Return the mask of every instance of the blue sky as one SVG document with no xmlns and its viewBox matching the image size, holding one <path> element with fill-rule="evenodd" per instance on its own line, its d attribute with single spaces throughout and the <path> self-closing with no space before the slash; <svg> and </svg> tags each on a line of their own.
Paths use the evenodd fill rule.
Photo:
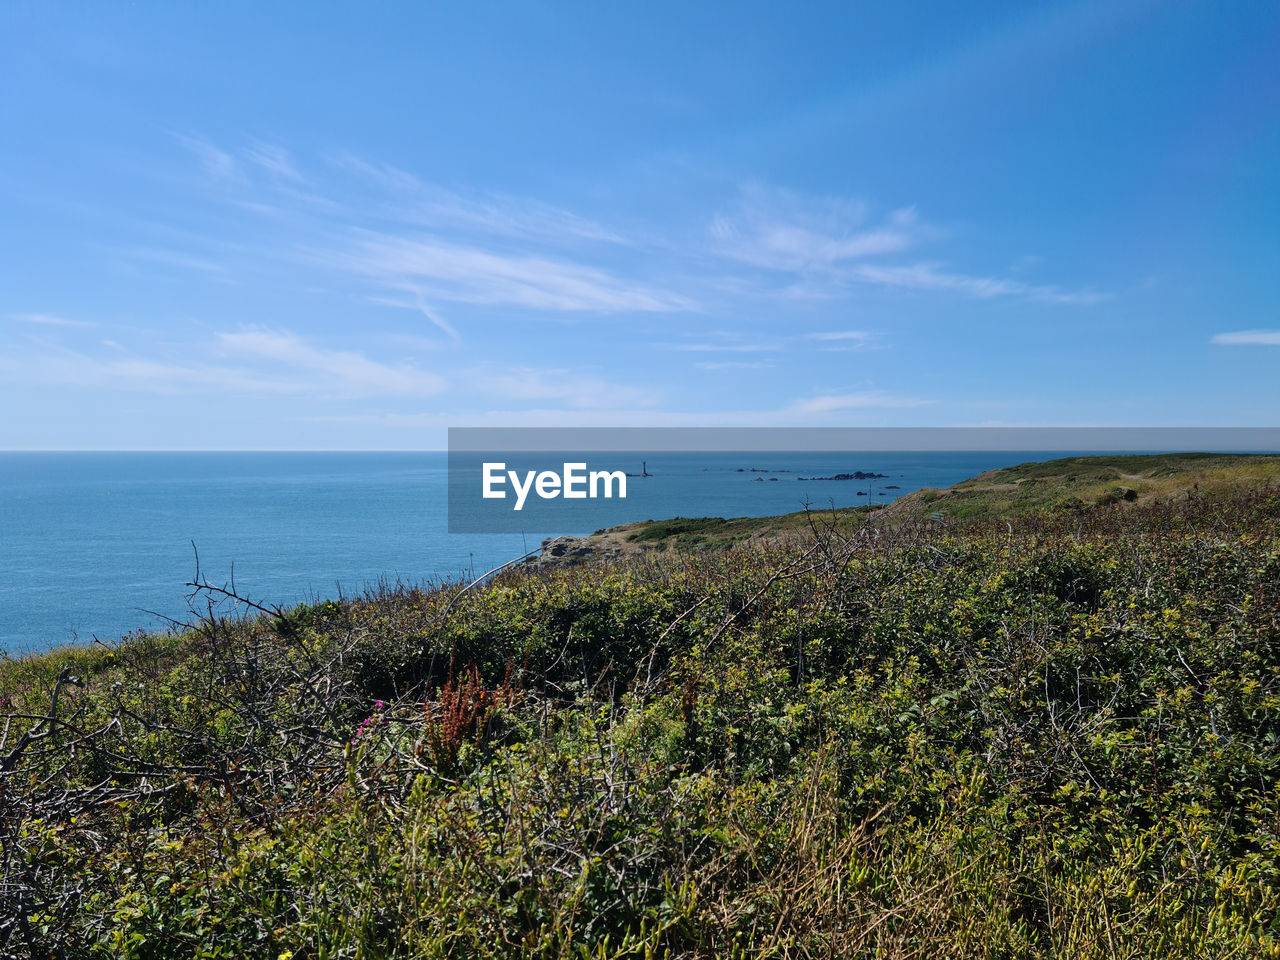
<svg viewBox="0 0 1280 960">
<path fill-rule="evenodd" d="M 0 387 L 0 449 L 409 449 L 442 446 L 447 425 L 1276 425 L 1280 417 L 1280 6 L 1273 3 L 1161 3 L 1111 0 L 1063 4 L 134 4 L 7 3 L 0 14 Z"/>
</svg>

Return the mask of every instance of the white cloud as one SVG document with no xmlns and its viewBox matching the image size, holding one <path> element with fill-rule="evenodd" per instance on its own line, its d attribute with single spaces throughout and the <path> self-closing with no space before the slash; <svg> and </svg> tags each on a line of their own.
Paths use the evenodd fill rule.
<svg viewBox="0 0 1280 960">
<path fill-rule="evenodd" d="M 422 314 L 443 332 L 456 341 L 460 339 L 459 335 L 455 328 L 442 317 L 439 312 L 428 306 L 423 298 L 419 295 L 415 305 L 417 310 Z"/>
<path fill-rule="evenodd" d="M 437 303 L 460 303 L 562 312 L 671 312 L 693 309 L 691 298 L 611 271 L 573 247 L 627 244 L 625 237 L 586 218 L 538 200 L 490 193 L 463 194 L 426 182 L 405 171 L 347 154 L 333 159 L 335 167 L 354 176 L 345 183 L 346 192 L 325 196 L 297 191 L 296 184 L 307 179 L 283 147 L 260 142 L 233 154 L 196 137 L 180 137 L 210 178 L 234 182 L 237 188 L 222 200 L 272 219 L 275 229 L 293 231 L 275 246 L 278 255 L 325 268 L 342 270 L 389 292 L 408 293 L 411 306 L 452 339 L 460 339 L 458 331 L 436 308 Z M 220 265 L 190 255 L 140 249 L 136 255 L 212 272 Z M 255 179 L 244 175 L 256 167 L 271 176 Z"/>
<path fill-rule="evenodd" d="M 358 352 L 321 348 L 291 333 L 250 330 L 215 334 L 212 360 L 197 362 L 173 360 L 165 356 L 142 356 L 111 340 L 102 343 L 110 353 L 95 355 L 40 341 L 26 348 L 9 350 L 0 361 L 0 373 L 10 380 L 110 390 L 121 389 L 160 393 L 208 393 L 219 396 L 239 394 L 362 397 L 388 396 L 421 397 L 437 395 L 445 388 L 444 378 L 410 364 L 385 364 Z"/>
<path fill-rule="evenodd" d="M 208 258 L 184 253 L 174 249 L 147 247 L 133 247 L 119 251 L 126 257 L 143 260 L 224 277 L 229 272 L 227 267 Z"/>
<path fill-rule="evenodd" d="M 448 347 L 448 341 L 435 337 L 410 333 L 389 333 L 378 336 L 378 340 L 393 346 L 401 353 L 419 351 L 424 351 L 432 355 Z"/>
<path fill-rule="evenodd" d="M 723 361 L 725 362 L 696 362 L 692 365 L 701 369 L 712 371 L 758 369 L 766 369 L 775 367 L 774 362 Z"/>
<path fill-rule="evenodd" d="M 756 428 L 764 426 L 792 427 L 806 423 L 830 423 L 834 414 L 849 418 L 854 410 L 867 411 L 921 407 L 930 401 L 894 396 L 876 390 L 860 394 L 847 394 L 842 397 L 814 398 L 780 407 L 749 410 L 740 409 L 699 411 L 638 409 L 623 404 L 566 410 L 525 404 L 508 408 L 467 409 L 448 412 L 433 411 L 362 413 L 310 417 L 309 421 L 401 429 L 467 426 L 531 427 L 536 426 L 571 427 L 737 427 Z"/>
<path fill-rule="evenodd" d="M 469 379 L 472 386 L 490 400 L 557 401 L 577 410 L 587 410 L 654 407 L 661 397 L 655 390 L 622 385 L 594 376 L 567 369 L 539 369 L 524 367 L 501 369 L 482 367 L 472 371 Z"/>
<path fill-rule="evenodd" d="M 716 258 L 707 259 L 705 243 L 665 245 L 638 241 L 635 231 L 622 232 L 544 201 L 481 191 L 460 192 L 429 182 L 409 172 L 346 153 L 331 159 L 328 197 L 299 192 L 298 183 L 311 180 L 283 147 L 258 141 L 230 153 L 198 138 L 181 137 L 208 174 L 226 182 L 218 190 L 224 202 L 271 210 L 272 251 L 283 260 L 340 274 L 364 287 L 355 295 L 416 311 L 454 343 L 465 339 L 449 312 L 458 305 L 504 309 L 509 314 L 656 314 L 706 311 L 712 302 L 727 310 L 748 301 L 849 297 L 857 284 L 987 299 L 1015 297 L 1047 303 L 1092 304 L 1106 296 L 1009 278 L 971 275 L 914 259 L 917 248 L 942 236 L 909 206 L 876 215 L 863 203 L 836 197 L 808 197 L 788 190 L 751 186 L 741 189 L 736 205 L 712 219 L 709 237 Z M 740 353 L 779 351 L 808 340 L 829 350 L 863 349 L 872 341 L 859 331 L 831 331 L 808 336 L 786 333 L 754 343 L 715 343 L 712 336 L 674 348 L 682 351 Z M 141 248 L 134 255 L 230 277 L 218 258 Z M 618 247 L 629 248 L 625 261 L 618 258 Z M 649 278 L 680 276 L 679 282 Z M 471 311 L 453 309 L 459 319 Z"/>
<path fill-rule="evenodd" d="M 38 313 L 20 313 L 18 314 L 10 314 L 9 318 L 16 321 L 29 324 L 45 326 L 83 328 L 92 327 L 97 324 L 86 321 L 69 319 L 53 315 Z"/>
<path fill-rule="evenodd" d="M 408 290 L 411 296 L 407 298 L 384 296 L 373 296 L 366 298 L 369 302 L 385 306 L 413 311 L 421 314 L 451 339 L 456 342 L 461 339 L 456 329 L 435 309 L 429 306 L 420 290 Z"/>
<path fill-rule="evenodd" d="M 233 155 L 217 147 L 200 137 L 181 134 L 175 134 L 176 138 L 195 156 L 205 174 L 216 179 L 226 180 L 236 178 L 239 173 L 238 166 Z"/>
<path fill-rule="evenodd" d="M 1280 330 L 1248 330 L 1242 331 L 1219 333 L 1212 337 L 1211 343 L 1219 345 L 1247 345 L 1280 346 Z"/>
<path fill-rule="evenodd" d="M 745 341 L 739 334 L 710 332 L 701 335 L 708 337 L 719 337 L 719 340 L 663 344 L 664 349 L 682 352 L 707 353 L 775 353 L 784 351 L 798 344 L 822 344 L 826 351 L 859 349 L 869 345 L 874 338 L 869 332 L 845 330 L 818 332 L 762 341 Z"/>
<path fill-rule="evenodd" d="M 864 331 L 828 331 L 806 334 L 803 339 L 825 342 L 842 342 L 864 344 L 871 339 L 871 335 Z"/>
<path fill-rule="evenodd" d="M 786 408 L 786 412 L 800 416 L 827 413 L 845 410 L 876 408 L 908 408 L 926 405 L 929 401 L 917 398 L 897 396 L 876 390 L 849 393 L 820 395 L 797 401 Z"/>
<path fill-rule="evenodd" d="M 234 367 L 214 365 L 194 365 L 122 355 L 115 347 L 112 356 L 96 356 L 42 344 L 38 350 L 12 350 L 0 359 L 0 374 L 11 381 L 104 391 L 115 390 L 130 390 L 165 394 L 206 392 L 218 395 L 239 393 L 260 394 L 301 393 L 308 385 L 297 381 L 257 375 Z"/>
<path fill-rule="evenodd" d="M 210 365 L 190 365 L 136 357 L 117 359 L 103 359 L 75 354 L 53 367 L 68 374 L 66 382 L 80 385 L 91 382 L 100 387 L 113 386 L 167 393 L 211 392 L 215 393 L 292 394 L 308 392 L 308 384 L 294 380 L 283 379 L 266 372 L 260 373 L 230 366 Z"/>
<path fill-rule="evenodd" d="M 436 231 L 452 229 L 494 236 L 515 237 L 543 242 L 583 241 L 628 244 L 628 239 L 620 233 L 569 211 L 537 200 L 496 193 L 465 194 L 426 182 L 407 172 L 386 164 L 371 162 L 350 154 L 343 154 L 333 159 L 335 165 L 380 189 L 397 195 L 394 214 L 396 219 Z"/>
<path fill-rule="evenodd" d="M 316 347 L 296 335 L 265 330 L 250 330 L 241 332 L 217 334 L 217 343 L 223 353 L 256 362 L 269 361 L 318 376 L 322 392 L 336 392 L 363 396 L 378 395 L 425 396 L 437 394 L 444 388 L 444 380 L 437 375 L 408 364 L 390 365 L 373 360 L 358 351 L 335 350 Z"/>
<path fill-rule="evenodd" d="M 329 262 L 384 283 L 395 289 L 421 292 L 435 300 L 572 312 L 666 312 L 690 309 L 693 305 L 687 298 L 622 279 L 602 269 L 544 255 L 496 252 L 431 236 L 411 238 L 361 230 L 357 243 L 347 252 L 328 256 Z"/>
<path fill-rule="evenodd" d="M 300 182 L 304 179 L 295 166 L 289 154 L 279 146 L 258 142 L 254 146 L 247 150 L 245 154 L 247 158 L 272 175 L 282 179 Z"/>
<path fill-rule="evenodd" d="M 1018 296 L 1050 303 L 1091 305 L 1109 299 L 1107 295 L 1091 291 L 1065 291 L 1053 286 L 1028 284 L 1020 281 L 987 277 L 972 276 L 941 271 L 935 265 L 922 263 L 903 266 L 888 266 L 865 264 L 854 267 L 849 275 L 854 279 L 873 284 L 915 290 L 954 292 L 983 299 L 1010 296 Z"/>
<path fill-rule="evenodd" d="M 845 294 L 850 284 L 863 283 L 907 289 L 949 292 L 977 298 L 1020 297 L 1049 303 L 1091 305 L 1108 298 L 1094 291 L 1067 291 L 1055 286 L 945 271 L 930 263 L 896 263 L 884 261 L 900 256 L 941 235 L 937 229 L 921 222 L 913 207 L 900 208 L 878 222 L 870 222 L 865 205 L 834 198 L 805 198 L 788 191 L 745 188 L 736 211 L 715 217 L 710 230 L 713 249 L 721 255 L 774 273 L 793 274 L 797 280 L 772 293 L 787 300 L 825 299 Z"/>
<path fill-rule="evenodd" d="M 744 343 L 727 342 L 723 343 L 689 343 L 668 345 L 667 349 L 684 352 L 736 352 L 741 353 L 774 352 L 781 349 L 780 345 L 768 343 Z"/>
<path fill-rule="evenodd" d="M 828 198 L 807 201 L 790 192 L 756 187 L 744 190 L 739 207 L 733 214 L 714 217 L 711 228 L 712 245 L 721 255 L 765 269 L 801 273 L 830 273 L 848 262 L 867 257 L 902 252 L 915 245 L 922 232 L 913 209 L 896 210 L 883 223 L 867 225 L 865 206 L 848 201 Z"/>
<path fill-rule="evenodd" d="M 339 168 L 359 175 L 366 179 L 371 180 L 383 188 L 397 192 L 415 192 L 424 189 L 424 182 L 414 175 L 388 164 L 368 161 L 351 153 L 341 153 L 331 158 L 331 162 Z"/>
<path fill-rule="evenodd" d="M 581 241 L 625 245 L 629 242 L 623 235 L 592 221 L 551 205 L 527 198 L 517 198 L 498 194 L 479 197 L 469 197 L 435 186 L 423 187 L 419 201 L 402 213 L 407 221 L 435 229 L 446 227 L 462 228 L 493 236 L 503 236 L 556 244 Z"/>
</svg>

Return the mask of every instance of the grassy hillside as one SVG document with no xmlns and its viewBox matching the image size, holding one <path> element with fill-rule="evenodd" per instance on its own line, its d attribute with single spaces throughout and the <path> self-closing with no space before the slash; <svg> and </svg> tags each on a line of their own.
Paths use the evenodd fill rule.
<svg viewBox="0 0 1280 960">
<path fill-rule="evenodd" d="M 721 552 L 643 554 L 600 568 L 510 571 L 480 589 L 404 590 L 238 620 L 207 616 L 189 634 L 0 663 L 0 884 L 0 954 L 72 957 L 1259 957 L 1280 953 L 1280 498 L 1267 484 L 1209 484 L 1157 497 L 1157 475 L 1122 481 L 1153 484 L 1137 501 L 952 523 L 821 524 Z M 1009 473 L 1016 488 L 1041 467 Z"/>
<path fill-rule="evenodd" d="M 716 551 L 746 544 L 778 540 L 792 535 L 810 533 L 815 523 L 825 526 L 836 524 L 842 529 L 865 525 L 865 516 L 881 508 L 877 505 L 822 510 L 764 517 L 714 518 L 689 518 L 679 517 L 655 521 L 641 521 L 597 531 L 591 539 L 615 545 L 625 552 L 677 551 L 681 552 Z"/>
<path fill-rule="evenodd" d="M 1200 492 L 1212 494 L 1268 483 L 1280 486 L 1280 457 L 1265 455 L 1184 453 L 1160 455 L 1125 455 L 1077 457 L 1025 464 L 988 472 L 944 490 L 926 489 L 909 495 L 892 504 L 885 518 L 898 519 L 938 512 L 952 518 L 991 517 L 1041 510 L 1078 510 L 1115 505 L 1126 506 Z"/>
<path fill-rule="evenodd" d="M 808 534 L 815 523 L 851 532 L 865 525 L 872 513 L 877 525 L 909 523 L 937 516 L 943 519 L 996 518 L 1030 512 L 1054 511 L 1077 512 L 1119 506 L 1126 509 L 1190 494 L 1218 495 L 1241 489 L 1280 484 L 1280 457 L 1270 455 L 1182 453 L 1178 454 L 1091 456 L 1027 463 L 1004 469 L 989 471 L 944 490 L 928 488 L 904 496 L 893 503 L 798 512 L 770 517 L 708 518 L 676 518 L 627 524 L 598 531 L 590 539 L 609 554 L 672 551 L 692 552 L 723 549 Z"/>
</svg>

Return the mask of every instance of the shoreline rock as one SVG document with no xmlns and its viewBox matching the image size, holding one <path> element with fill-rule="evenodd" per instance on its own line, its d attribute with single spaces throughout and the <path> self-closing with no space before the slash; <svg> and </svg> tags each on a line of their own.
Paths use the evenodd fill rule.
<svg viewBox="0 0 1280 960">
<path fill-rule="evenodd" d="M 570 566 L 596 559 L 613 558 L 621 555 L 623 551 L 617 545 L 588 536 L 561 536 L 544 539 L 539 555 L 528 559 L 524 564 L 542 567 L 557 567 Z"/>
</svg>

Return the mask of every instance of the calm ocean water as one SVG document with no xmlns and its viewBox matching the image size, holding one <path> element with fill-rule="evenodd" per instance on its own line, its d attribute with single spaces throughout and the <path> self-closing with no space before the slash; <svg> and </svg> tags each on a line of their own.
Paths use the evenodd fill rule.
<svg viewBox="0 0 1280 960">
<path fill-rule="evenodd" d="M 156 613 L 182 620 L 188 616 L 185 584 L 195 572 L 194 541 L 203 574 L 219 585 L 234 576 L 240 592 L 259 601 L 285 604 L 358 592 L 385 579 L 418 583 L 476 575 L 532 549 L 547 535 L 586 533 L 617 522 L 678 516 L 760 516 L 800 510 L 804 504 L 852 506 L 874 499 L 881 502 L 925 486 L 945 486 L 990 468 L 1067 454 L 1022 451 L 994 453 L 674 453 L 647 455 L 650 478 L 632 482 L 627 501 L 577 501 L 561 528 L 513 534 L 448 534 L 446 502 L 447 460 L 442 452 L 408 453 L 0 453 L 0 651 L 14 654 L 68 643 L 115 639 L 134 629 L 163 627 Z M 859 470 L 890 475 L 877 482 L 797 482 L 795 476 L 830 476 Z M 775 482 L 753 482 L 752 468 L 787 471 Z"/>
</svg>

